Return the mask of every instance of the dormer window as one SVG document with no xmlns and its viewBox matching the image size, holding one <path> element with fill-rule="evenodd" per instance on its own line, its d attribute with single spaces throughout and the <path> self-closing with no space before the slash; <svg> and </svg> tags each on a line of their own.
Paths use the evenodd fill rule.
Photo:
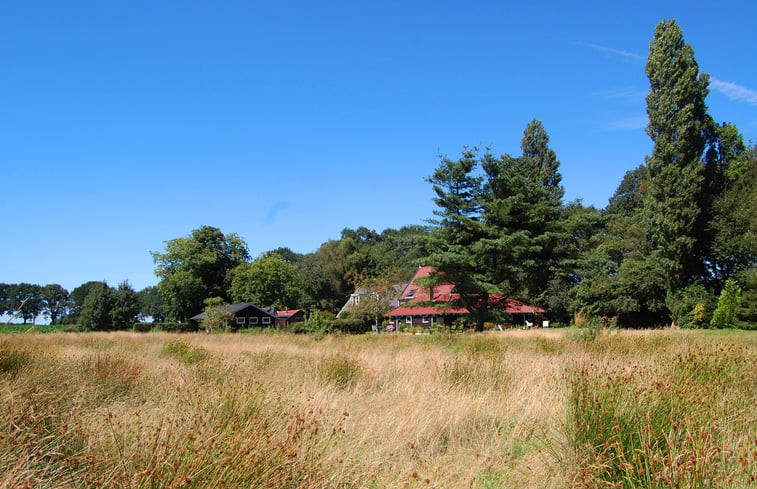
<svg viewBox="0 0 757 489">
<path fill-rule="evenodd" d="M 406 298 L 406 299 L 410 299 L 413 298 L 417 290 L 418 289 L 412 289 L 407 293 Z"/>
</svg>

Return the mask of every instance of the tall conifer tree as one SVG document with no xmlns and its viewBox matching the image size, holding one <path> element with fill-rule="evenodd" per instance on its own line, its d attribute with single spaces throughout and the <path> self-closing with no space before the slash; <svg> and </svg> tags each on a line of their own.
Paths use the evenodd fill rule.
<svg viewBox="0 0 757 489">
<path fill-rule="evenodd" d="M 702 235 L 704 228 L 702 203 L 706 186 L 703 158 L 712 126 L 705 102 L 708 91 L 708 76 L 700 73 L 691 47 L 684 42 L 681 30 L 674 20 L 664 20 L 656 27 L 646 67 L 651 87 L 647 99 L 647 110 L 649 121 L 647 132 L 655 143 L 652 155 L 647 158 L 649 185 L 644 204 L 644 226 L 653 251 L 652 259 L 661 265 L 665 271 L 668 292 L 685 286 L 696 278 L 705 276 L 705 264 L 706 244 Z"/>
</svg>

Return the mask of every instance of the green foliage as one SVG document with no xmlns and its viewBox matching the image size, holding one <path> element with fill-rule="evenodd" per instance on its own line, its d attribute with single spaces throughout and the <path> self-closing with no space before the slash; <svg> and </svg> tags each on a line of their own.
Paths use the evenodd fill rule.
<svg viewBox="0 0 757 489">
<path fill-rule="evenodd" d="M 135 332 L 144 333 L 153 331 L 155 329 L 153 329 L 156 323 L 151 323 L 137 322 L 132 325 L 131 330 L 133 332 Z"/>
<path fill-rule="evenodd" d="M 741 289 L 734 279 L 728 279 L 719 297 L 717 305 L 712 317 L 711 324 L 714 327 L 719 328 L 734 327 L 736 324 L 736 316 L 740 307 L 741 299 Z"/>
<path fill-rule="evenodd" d="M 187 365 L 193 365 L 201 362 L 208 358 L 209 352 L 201 347 L 196 346 L 185 340 L 176 339 L 167 342 L 163 345 L 162 352 L 165 356 L 171 357 Z"/>
<path fill-rule="evenodd" d="M 627 171 L 618 187 L 609 201 L 605 211 L 608 217 L 631 219 L 640 211 L 643 205 L 643 183 L 646 177 L 647 171 L 647 166 L 640 165 L 633 170 Z"/>
<path fill-rule="evenodd" d="M 137 297 L 139 305 L 139 314 L 142 319 L 151 317 L 154 322 L 162 322 L 164 319 L 163 306 L 163 302 L 158 289 L 156 286 L 149 286 L 137 292 Z"/>
<path fill-rule="evenodd" d="M 295 323 L 292 326 L 292 331 L 296 333 L 303 332 L 312 335 L 317 340 L 322 340 L 325 334 L 331 331 L 334 321 L 333 314 L 331 314 L 316 310 L 310 313 L 305 322 Z"/>
<path fill-rule="evenodd" d="M 340 311 L 339 317 L 357 319 L 375 325 L 380 323 L 399 298 L 401 291 L 398 285 L 401 281 L 398 274 L 394 271 L 387 271 L 386 276 L 370 277 L 361 275 L 354 277 L 352 281 L 355 287 L 355 295 L 351 298 L 353 302 L 349 309 Z"/>
<path fill-rule="evenodd" d="M 50 318 L 51 324 L 55 324 L 57 320 L 65 315 L 70 305 L 69 292 L 58 284 L 47 284 L 41 291 L 42 310 L 45 315 Z"/>
<path fill-rule="evenodd" d="M 557 169 L 559 165 L 553 150 L 548 147 L 549 138 L 540 122 L 535 120 L 526 127 L 521 144 L 523 155 L 517 158 L 507 155 L 496 157 L 487 151 L 481 155 L 477 148 L 465 148 L 459 160 L 443 158 L 435 173 L 428 180 L 433 186 L 437 208 L 434 212 L 439 218 L 426 246 L 431 252 L 427 260 L 447 281 L 455 284 L 460 297 L 457 304 L 474 313 L 477 330 L 482 330 L 484 322 L 492 318 L 488 297 L 493 294 L 524 298 L 533 302 L 546 292 L 559 264 L 558 247 L 567 237 L 560 221 L 563 191 Z M 557 292 L 560 287 L 555 285 L 552 291 Z"/>
<path fill-rule="evenodd" d="M 231 283 L 229 293 L 234 302 L 251 302 L 261 307 L 273 306 L 279 309 L 288 309 L 297 307 L 301 296 L 300 292 L 301 288 L 298 282 L 295 265 L 285 261 L 281 255 L 273 253 L 263 255 L 250 264 L 245 263 L 239 265 L 230 271 Z"/>
<path fill-rule="evenodd" d="M 222 298 L 218 297 L 209 298 L 204 301 L 205 307 L 204 309 L 205 317 L 199 321 L 206 332 L 211 333 L 221 331 L 229 331 L 231 323 L 235 315 L 230 311 L 229 306 Z"/>
<path fill-rule="evenodd" d="M 18 312 L 18 317 L 22 318 L 24 325 L 30 321 L 35 322 L 37 317 L 44 311 L 44 305 L 42 297 L 42 288 L 38 285 L 26 283 L 20 283 L 18 284 L 4 284 L 3 290 L 4 300 L 3 299 L 5 313 L 12 316 Z"/>
<path fill-rule="evenodd" d="M 362 377 L 364 370 L 359 360 L 351 356 L 343 354 L 335 354 L 323 358 L 318 364 L 316 368 L 316 372 L 319 378 L 325 382 L 336 386 L 340 388 L 346 388 L 352 386 Z"/>
<path fill-rule="evenodd" d="M 694 284 L 675 292 L 669 292 L 666 299 L 666 305 L 670 313 L 672 321 L 677 325 L 684 328 L 698 328 L 709 327 L 710 322 L 715 305 L 714 297 L 700 284 Z"/>
<path fill-rule="evenodd" d="M 85 330 L 109 330 L 112 326 L 112 311 L 115 302 L 114 293 L 112 289 L 102 282 L 94 283 L 83 303 L 78 315 L 78 325 Z"/>
<path fill-rule="evenodd" d="M 708 246 L 704 232 L 707 228 L 705 220 L 709 212 L 706 173 L 702 159 L 713 124 L 704 101 L 708 93 L 708 75 L 699 73 L 692 48 L 684 42 L 682 33 L 675 21 L 663 21 L 656 27 L 646 67 L 650 88 L 647 98 L 647 111 L 649 118 L 647 132 L 655 143 L 652 155 L 647 158 L 649 185 L 644 204 L 644 224 L 655 253 L 655 258 L 665 270 L 667 290 L 674 291 L 689 284 L 694 279 L 705 275 L 705 266 L 702 259 Z"/>
<path fill-rule="evenodd" d="M 737 311 L 737 327 L 747 329 L 757 329 L 757 269 L 752 269 L 742 275 L 742 279 L 743 287 L 741 297 L 741 304 Z"/>
<path fill-rule="evenodd" d="M 364 227 L 356 229 L 344 229 L 339 240 L 331 240 L 322 244 L 316 252 L 301 256 L 296 262 L 298 283 L 302 293 L 298 307 L 308 310 L 316 310 L 338 312 L 354 290 L 354 277 L 385 277 L 392 271 L 396 271 L 401 280 L 408 280 L 417 269 L 418 261 L 426 255 L 423 245 L 423 239 L 428 233 L 427 227 L 415 225 L 396 229 L 387 229 L 380 233 Z"/>
<path fill-rule="evenodd" d="M 198 328 L 193 323 L 179 323 L 157 322 L 148 323 L 140 322 L 133 324 L 131 330 L 135 332 L 168 332 L 177 333 L 196 332 Z"/>
<path fill-rule="evenodd" d="M 727 162 L 725 170 L 727 177 L 724 189 L 714 203 L 714 214 L 711 225 L 715 233 L 714 240 L 715 259 L 722 276 L 728 277 L 747 272 L 757 266 L 757 147 L 751 146 L 748 152 Z"/>
<path fill-rule="evenodd" d="M 155 264 L 155 273 L 160 280 L 158 288 L 165 305 L 164 309 L 167 317 L 183 322 L 200 311 L 204 300 L 209 297 L 220 297 L 228 301 L 229 278 L 228 272 L 248 260 L 249 256 L 246 243 L 234 233 L 224 235 L 219 229 L 209 226 L 203 226 L 195 230 L 187 237 L 178 238 L 166 241 L 164 253 L 153 252 L 152 256 Z"/>
<path fill-rule="evenodd" d="M 641 327 L 663 325 L 667 319 L 667 311 L 664 300 L 666 292 L 665 272 L 657 261 L 650 258 L 629 257 L 623 261 L 616 271 L 608 276 L 599 275 L 584 281 L 571 292 L 576 299 L 577 311 L 591 317 L 617 317 L 620 326 L 629 327 Z"/>
<path fill-rule="evenodd" d="M 370 323 L 366 323 L 365 320 L 358 318 L 357 319 L 351 318 L 340 318 L 333 321 L 331 331 L 352 334 L 358 334 L 367 332 L 371 330 Z"/>
<path fill-rule="evenodd" d="M 685 43 L 680 28 L 673 20 L 661 22 L 656 28 L 646 67 L 651 86 L 647 97 L 648 133 L 656 144 L 645 165 L 627 173 L 605 211 L 606 229 L 577 261 L 578 285 L 570 291 L 572 311 L 595 316 L 617 316 L 620 324 L 626 326 L 650 326 L 664 323 L 669 319 L 683 327 L 706 327 L 711 319 L 713 300 L 706 291 L 753 266 L 756 249 L 753 228 L 757 219 L 756 171 L 750 173 L 756 166 L 737 129 L 730 124 L 716 125 L 707 112 L 708 76 L 700 73 L 691 47 Z"/>
<path fill-rule="evenodd" d="M 581 317 L 581 320 L 576 323 L 578 330 L 570 336 L 572 340 L 580 342 L 590 342 L 594 341 L 608 331 L 617 328 L 617 318 L 592 316 L 587 318 Z"/>
<path fill-rule="evenodd" d="M 85 300 L 91 291 L 100 284 L 104 286 L 105 282 L 101 281 L 89 281 L 72 290 L 69 296 L 71 303 L 69 309 L 69 313 L 65 320 L 66 323 L 73 324 L 77 323 L 79 319 L 79 314 L 83 306 Z"/>
<path fill-rule="evenodd" d="M 130 328 L 136 320 L 139 313 L 139 304 L 138 295 L 127 281 L 123 281 L 113 293 L 113 303 L 111 312 L 112 328 L 116 330 L 125 330 Z"/>
</svg>

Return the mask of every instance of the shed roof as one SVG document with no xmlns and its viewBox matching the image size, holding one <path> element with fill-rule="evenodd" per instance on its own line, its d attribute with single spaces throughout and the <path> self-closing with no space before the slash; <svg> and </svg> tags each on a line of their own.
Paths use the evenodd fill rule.
<svg viewBox="0 0 757 489">
<path fill-rule="evenodd" d="M 246 309 L 251 307 L 259 311 L 272 317 L 276 317 L 276 315 L 271 313 L 271 311 L 261 308 L 249 302 L 239 303 L 223 306 L 222 305 L 223 309 L 231 313 L 236 314 Z M 205 311 L 190 318 L 190 320 L 198 321 L 207 318 Z"/>
<path fill-rule="evenodd" d="M 287 319 L 301 312 L 301 310 L 297 309 L 293 309 L 295 310 L 291 310 L 277 311 L 276 312 L 277 317 L 280 318 Z"/>
</svg>

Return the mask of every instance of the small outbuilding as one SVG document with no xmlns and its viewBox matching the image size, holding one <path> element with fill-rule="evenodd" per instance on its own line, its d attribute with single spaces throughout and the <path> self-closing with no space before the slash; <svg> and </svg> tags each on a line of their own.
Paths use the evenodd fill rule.
<svg viewBox="0 0 757 489">
<path fill-rule="evenodd" d="M 263 309 L 256 306 L 252 303 L 239 303 L 226 306 L 222 306 L 234 317 L 230 319 L 230 325 L 233 330 L 251 327 L 271 327 L 277 325 L 278 316 L 276 310 L 272 308 Z M 190 318 L 190 320 L 199 322 L 208 316 L 203 312 Z"/>
<path fill-rule="evenodd" d="M 304 311 L 297 309 L 290 310 L 276 311 L 276 324 L 278 328 L 285 328 L 289 327 L 292 323 L 304 321 L 305 319 Z"/>
</svg>

